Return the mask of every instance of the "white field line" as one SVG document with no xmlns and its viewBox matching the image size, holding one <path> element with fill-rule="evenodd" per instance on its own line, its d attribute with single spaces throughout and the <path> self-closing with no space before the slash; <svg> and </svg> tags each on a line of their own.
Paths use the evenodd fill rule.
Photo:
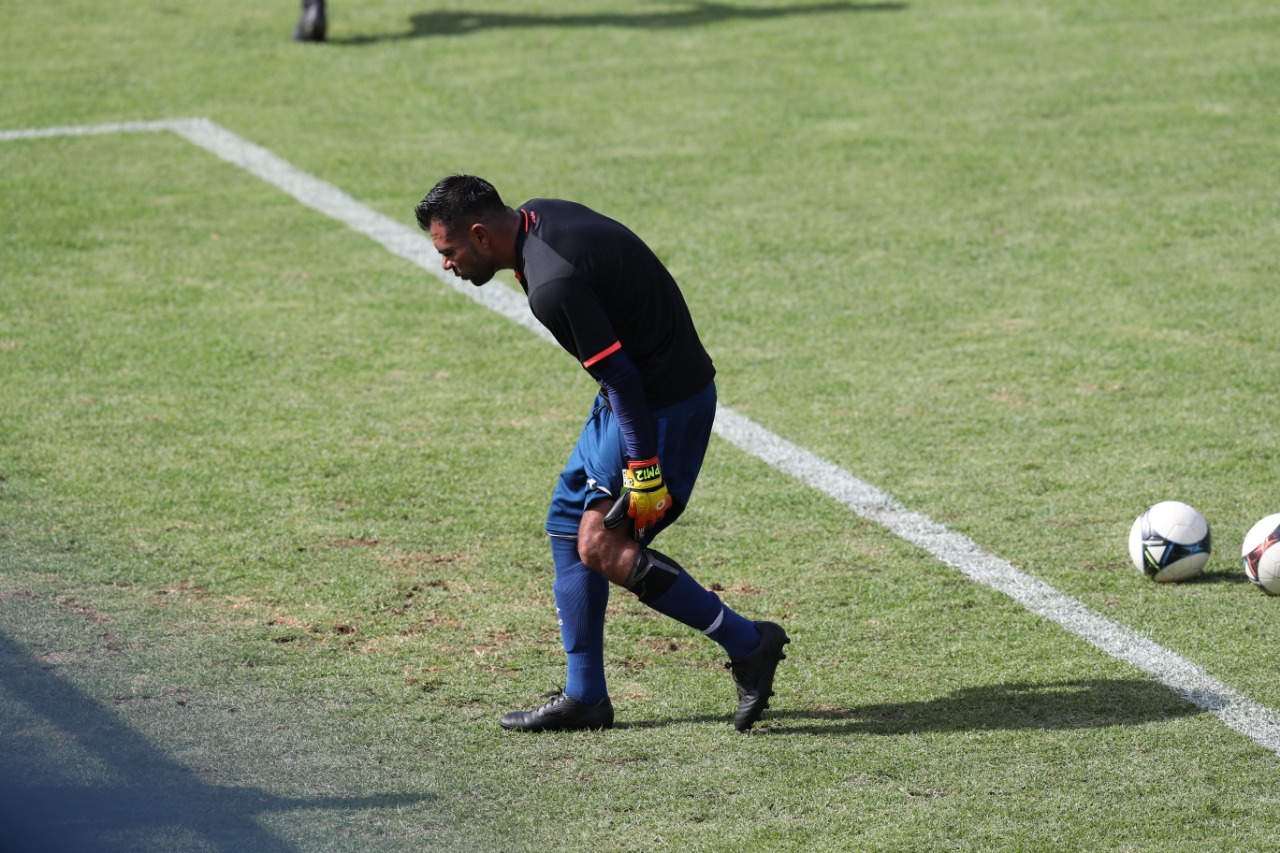
<svg viewBox="0 0 1280 853">
<path fill-rule="evenodd" d="M 885 528 L 974 580 L 1007 595 L 1027 609 L 1059 625 L 1109 655 L 1136 666 L 1197 707 L 1216 715 L 1224 724 L 1280 756 L 1280 714 L 1236 692 L 1197 665 L 1131 629 L 1110 620 L 978 547 L 973 541 L 908 508 L 884 492 L 722 405 L 718 412 L 715 432 L 739 449 L 838 501 L 856 514 Z M 0 141 L 131 132 L 170 131 L 289 194 L 304 205 L 342 223 L 443 280 L 460 293 L 552 342 L 552 337 L 531 314 L 523 296 L 498 282 L 479 289 L 445 272 L 431 243 L 420 231 L 374 211 L 332 185 L 296 168 L 285 160 L 204 118 L 0 131 Z"/>
</svg>

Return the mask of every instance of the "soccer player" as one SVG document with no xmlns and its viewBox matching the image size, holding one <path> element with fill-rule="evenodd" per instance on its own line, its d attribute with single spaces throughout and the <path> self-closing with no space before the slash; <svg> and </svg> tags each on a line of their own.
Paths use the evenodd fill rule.
<svg viewBox="0 0 1280 853">
<path fill-rule="evenodd" d="M 293 34 L 293 40 L 322 42 L 326 40 L 327 28 L 327 19 L 325 5 L 325 0 L 302 0 L 301 13 Z"/>
<path fill-rule="evenodd" d="M 512 210 L 489 182 L 475 176 L 453 175 L 438 182 L 415 208 L 419 226 L 429 233 L 445 269 L 481 287 L 499 270 L 511 269 L 526 292 L 532 313 L 601 386 L 590 414 L 554 490 L 546 524 L 555 568 L 554 594 L 568 666 L 566 685 L 535 710 L 511 712 L 501 719 L 502 727 L 520 732 L 611 728 L 615 714 L 607 692 L 603 655 L 604 622 L 610 582 L 626 588 L 648 606 L 709 636 L 724 648 L 740 700 L 732 721 L 738 731 L 747 731 L 768 708 L 775 672 L 789 638 L 779 624 L 745 619 L 693 579 L 676 561 L 650 547 L 652 542 L 686 508 L 708 444 L 716 408 L 715 371 L 675 280 L 646 244 L 623 225 L 575 202 L 537 197 Z"/>
</svg>

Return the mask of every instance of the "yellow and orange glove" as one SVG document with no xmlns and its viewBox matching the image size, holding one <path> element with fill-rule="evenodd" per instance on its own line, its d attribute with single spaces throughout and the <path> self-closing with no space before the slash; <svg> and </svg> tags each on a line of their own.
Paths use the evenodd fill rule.
<svg viewBox="0 0 1280 853">
<path fill-rule="evenodd" d="M 616 528 L 624 518 L 634 519 L 635 535 L 639 540 L 648 529 L 656 525 L 672 506 L 672 500 L 663 480 L 657 456 L 647 460 L 629 462 L 623 472 L 623 490 L 618 500 L 606 515 L 604 522 L 607 528 Z"/>
</svg>

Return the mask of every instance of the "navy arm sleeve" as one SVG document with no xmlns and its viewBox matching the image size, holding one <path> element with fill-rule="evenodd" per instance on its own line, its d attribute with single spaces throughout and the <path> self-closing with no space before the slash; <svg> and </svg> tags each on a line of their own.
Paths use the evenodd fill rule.
<svg viewBox="0 0 1280 853">
<path fill-rule="evenodd" d="M 642 382 L 641 374 L 624 350 L 619 349 L 587 368 L 590 374 L 602 385 L 624 438 L 628 458 L 637 461 L 650 459 L 657 456 L 657 448 L 649 410 Z"/>
</svg>

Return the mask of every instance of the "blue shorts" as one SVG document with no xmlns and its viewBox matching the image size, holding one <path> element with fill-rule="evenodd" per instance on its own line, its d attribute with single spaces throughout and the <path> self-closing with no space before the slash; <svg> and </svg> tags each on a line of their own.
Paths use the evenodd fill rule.
<svg viewBox="0 0 1280 853">
<path fill-rule="evenodd" d="M 554 490 L 546 524 L 547 533 L 555 536 L 576 538 L 584 511 L 592 502 L 620 495 L 625 457 L 624 439 L 616 419 L 601 397 L 597 397 L 592 411 Z M 663 478 L 675 504 L 661 521 L 646 533 L 644 540 L 647 544 L 677 518 L 688 504 L 709 443 L 718 400 L 714 382 L 693 397 L 651 413 Z"/>
</svg>

